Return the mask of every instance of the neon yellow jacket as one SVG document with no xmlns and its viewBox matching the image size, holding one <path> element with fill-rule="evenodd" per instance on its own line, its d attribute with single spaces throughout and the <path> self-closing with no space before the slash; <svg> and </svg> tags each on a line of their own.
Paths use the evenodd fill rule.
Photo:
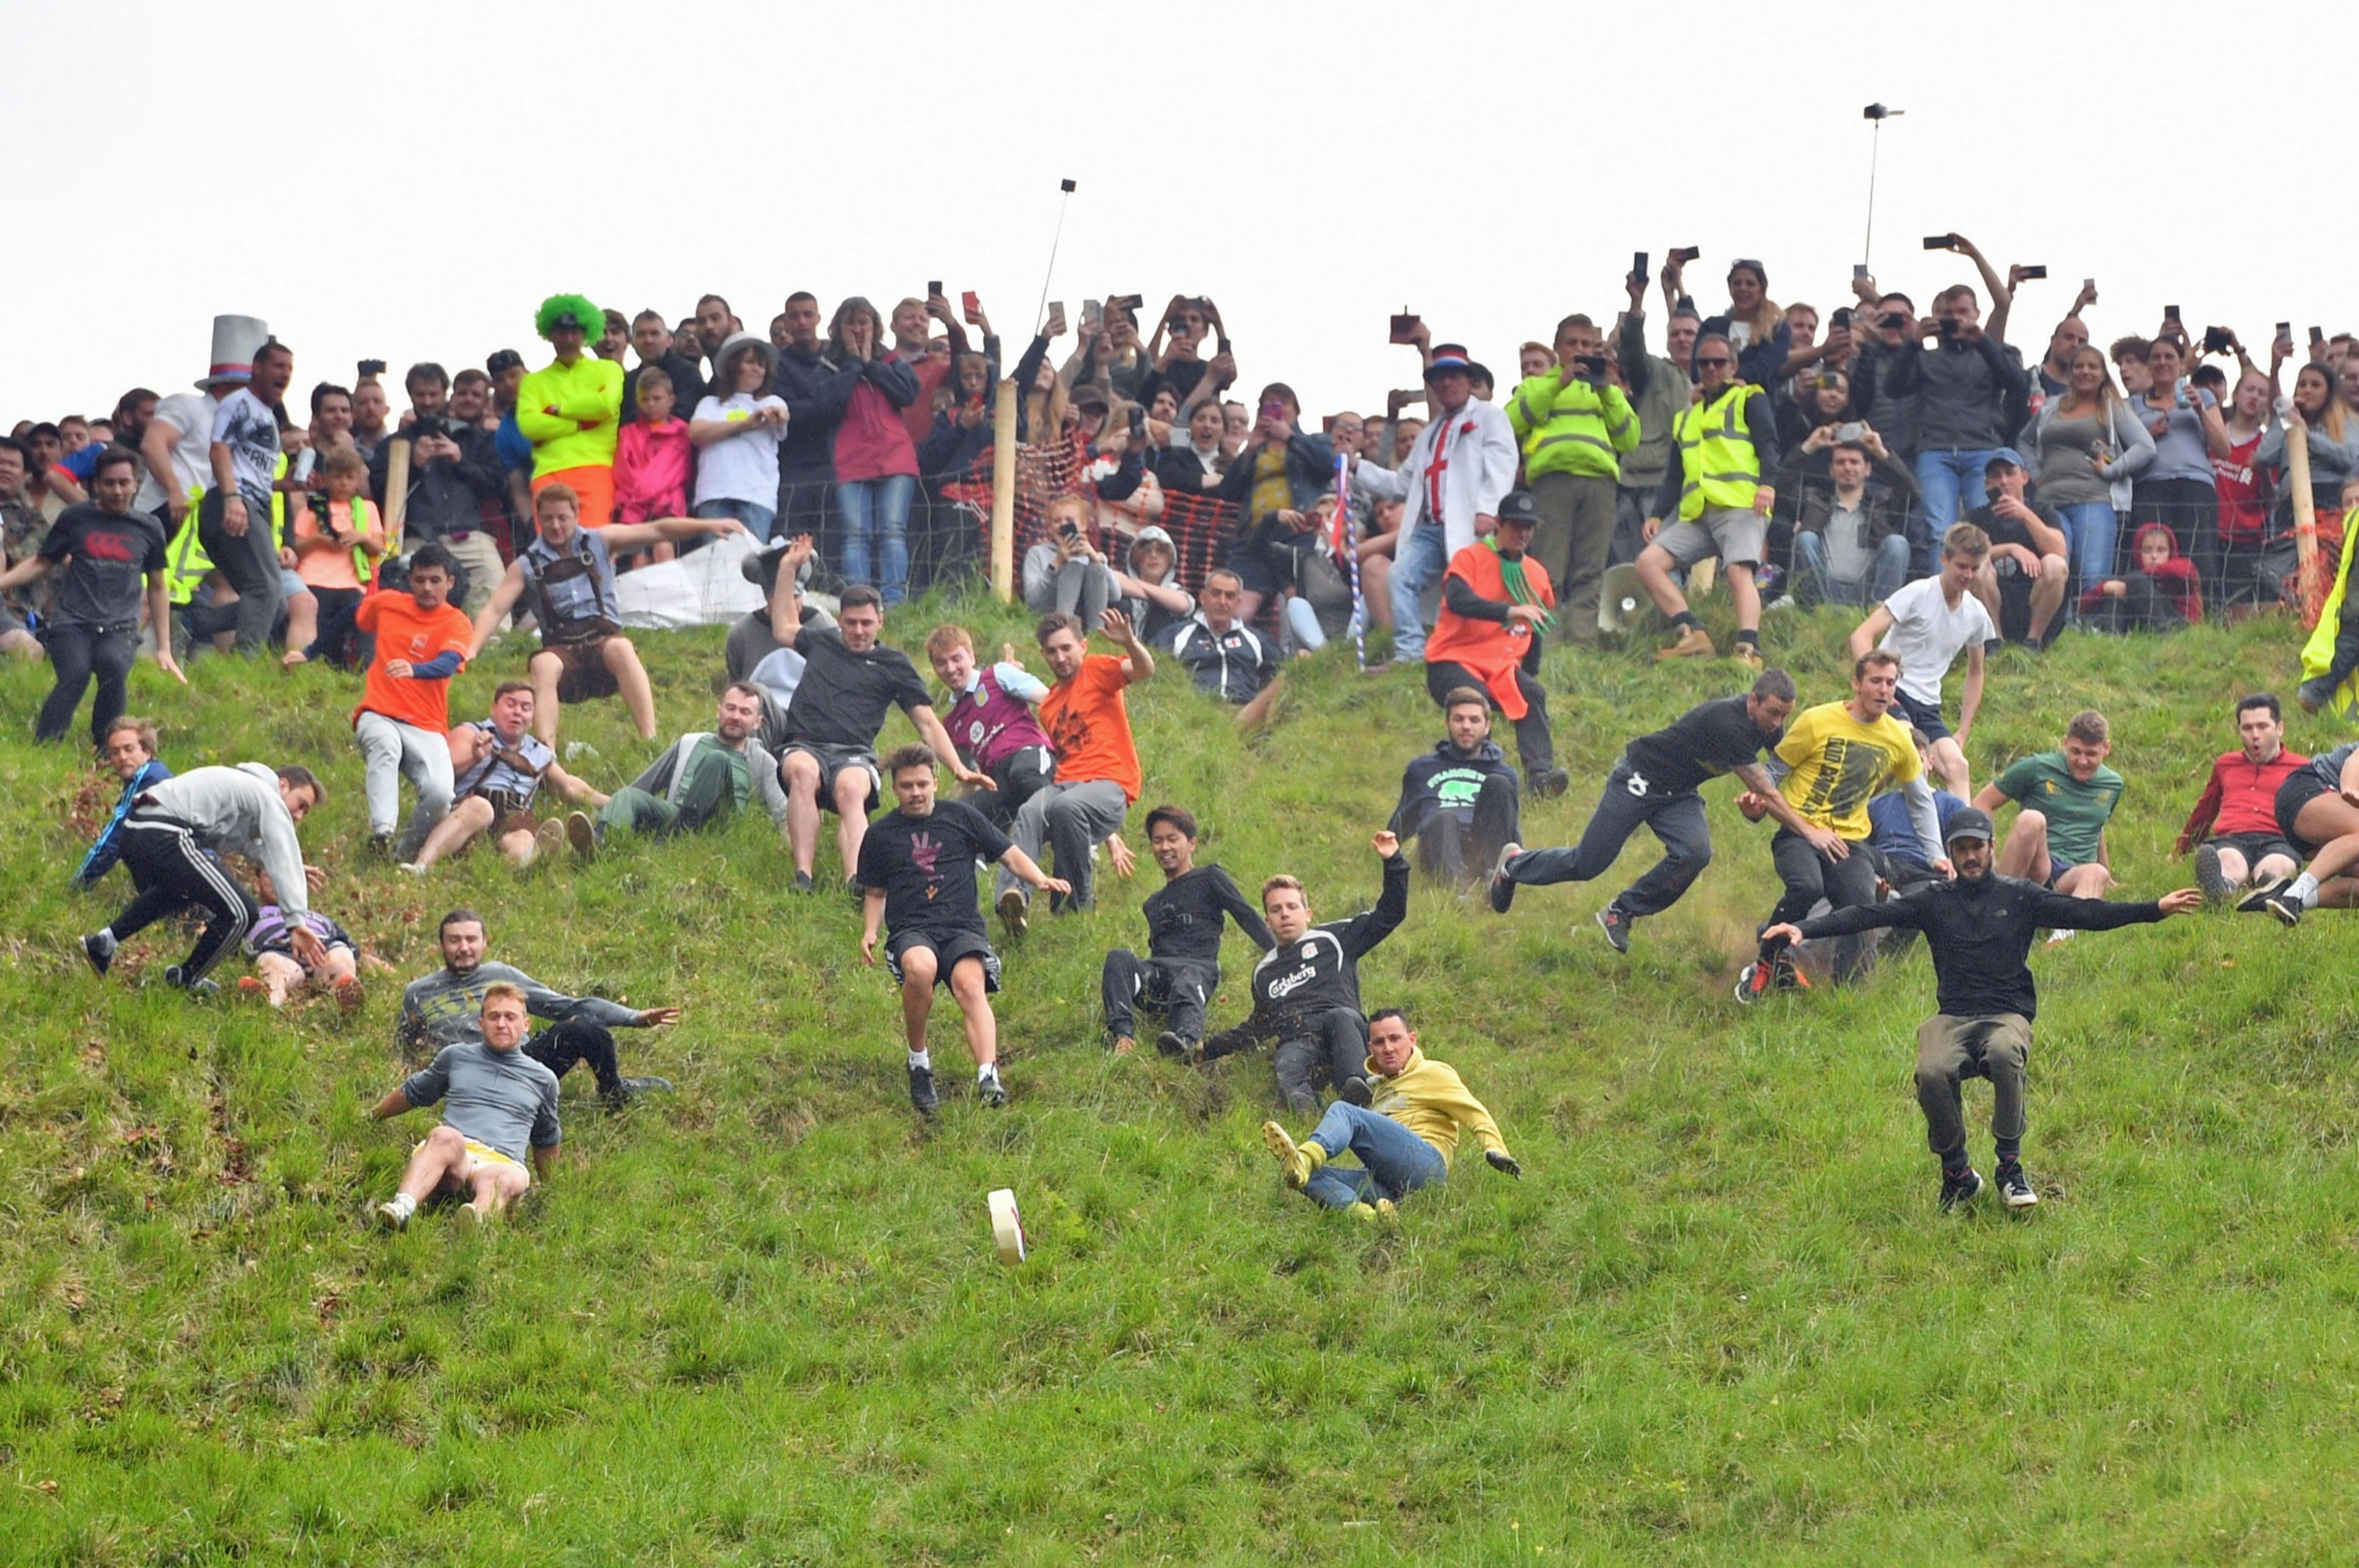
<svg viewBox="0 0 2359 1568">
<path fill-rule="evenodd" d="M 527 375 L 519 385 L 516 408 L 518 430 L 535 445 L 535 478 L 582 466 L 612 466 L 618 445 L 624 371 L 620 365 L 585 353 L 568 367 L 560 361 Z M 580 425 L 584 419 L 596 422 L 587 429 Z M 543 412 L 554 406 L 556 415 Z"/>
<path fill-rule="evenodd" d="M 2331 673 L 2344 613 L 2354 556 L 2359 554 L 2359 508 L 2343 518 L 2343 546 L 2336 575 L 2317 624 L 2304 645 L 2301 656 L 2301 677 L 2304 681 L 2319 678 Z M 2332 712 L 2348 717 L 2359 712 L 2359 673 L 2353 674 L 2339 685 L 2329 702 Z"/>
<path fill-rule="evenodd" d="M 1434 1147 L 1447 1163 L 1454 1154 L 1462 1128 L 1472 1134 L 1484 1150 L 1506 1152 L 1506 1145 L 1490 1112 L 1472 1096 L 1454 1069 L 1445 1064 L 1430 1061 L 1414 1047 L 1401 1072 L 1391 1076 L 1371 1076 L 1371 1108 L 1397 1121 Z"/>
<path fill-rule="evenodd" d="M 1619 454 L 1634 449 L 1640 438 L 1639 424 L 1624 389 L 1610 383 L 1600 388 L 1578 378 L 1562 383 L 1553 368 L 1524 380 L 1505 408 L 1520 444 L 1527 482 L 1551 473 L 1619 480 Z"/>
</svg>

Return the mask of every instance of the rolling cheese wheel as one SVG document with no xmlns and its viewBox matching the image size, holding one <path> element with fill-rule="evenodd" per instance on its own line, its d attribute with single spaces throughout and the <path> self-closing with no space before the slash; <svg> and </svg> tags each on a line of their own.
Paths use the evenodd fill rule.
<svg viewBox="0 0 2359 1568">
<path fill-rule="evenodd" d="M 1012 1265 L 1021 1263 L 1026 1259 L 1026 1244 L 1015 1195 L 1011 1189 L 996 1189 L 988 1194 L 987 1205 L 999 1256 L 1003 1263 Z"/>
</svg>

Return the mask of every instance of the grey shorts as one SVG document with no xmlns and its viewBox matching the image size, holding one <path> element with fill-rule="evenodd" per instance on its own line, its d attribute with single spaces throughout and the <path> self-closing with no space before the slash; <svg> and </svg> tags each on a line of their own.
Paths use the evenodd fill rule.
<svg viewBox="0 0 2359 1568">
<path fill-rule="evenodd" d="M 1678 566 L 1685 569 L 1716 555 L 1727 565 L 1758 567 L 1765 552 L 1767 519 L 1753 510 L 1706 509 L 1696 521 L 1674 521 L 1659 530 L 1653 543 L 1671 555 Z"/>
</svg>

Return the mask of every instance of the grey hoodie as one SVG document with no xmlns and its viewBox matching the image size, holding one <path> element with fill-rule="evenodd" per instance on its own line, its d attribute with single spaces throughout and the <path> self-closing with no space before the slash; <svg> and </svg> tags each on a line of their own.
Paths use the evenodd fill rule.
<svg viewBox="0 0 2359 1568">
<path fill-rule="evenodd" d="M 279 907 L 292 917 L 308 911 L 308 885 L 295 822 L 280 795 L 277 772 L 264 764 L 249 762 L 234 766 L 201 766 L 161 782 L 139 796 L 139 809 L 168 816 L 186 825 L 201 846 L 215 852 L 242 855 L 258 863 L 270 879 Z"/>
</svg>

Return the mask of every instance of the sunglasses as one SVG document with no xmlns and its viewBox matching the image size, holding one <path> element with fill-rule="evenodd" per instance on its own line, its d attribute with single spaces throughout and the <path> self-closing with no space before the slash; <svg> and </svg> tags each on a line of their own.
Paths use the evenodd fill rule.
<svg viewBox="0 0 2359 1568">
<path fill-rule="evenodd" d="M 1727 356 L 1701 356 L 1696 362 L 1699 366 L 1729 366 L 1734 362 Z"/>
</svg>

